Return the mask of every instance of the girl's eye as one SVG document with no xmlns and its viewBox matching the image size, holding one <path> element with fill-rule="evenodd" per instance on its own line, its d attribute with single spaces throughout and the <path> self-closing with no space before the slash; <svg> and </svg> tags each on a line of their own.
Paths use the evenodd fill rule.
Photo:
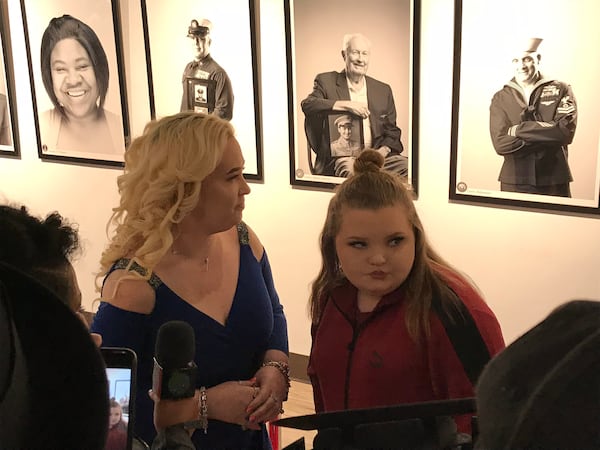
<svg viewBox="0 0 600 450">
<path fill-rule="evenodd" d="M 366 247 L 366 243 L 362 241 L 352 241 L 347 244 L 351 247 L 359 249 L 365 248 Z"/>
<path fill-rule="evenodd" d="M 393 246 L 398 246 L 402 242 L 404 238 L 400 237 L 397 237 L 390 240 L 390 245 Z"/>
</svg>

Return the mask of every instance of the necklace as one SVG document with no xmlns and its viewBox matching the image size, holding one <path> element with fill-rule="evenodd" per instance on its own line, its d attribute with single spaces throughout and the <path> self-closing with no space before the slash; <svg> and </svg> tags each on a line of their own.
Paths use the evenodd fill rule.
<svg viewBox="0 0 600 450">
<path fill-rule="evenodd" d="M 204 267 L 203 271 L 206 272 L 210 271 L 209 270 L 209 256 L 205 257 L 203 261 Z M 178 252 L 175 248 L 171 247 L 171 254 L 174 255 L 182 255 L 183 253 L 179 251 Z"/>
</svg>

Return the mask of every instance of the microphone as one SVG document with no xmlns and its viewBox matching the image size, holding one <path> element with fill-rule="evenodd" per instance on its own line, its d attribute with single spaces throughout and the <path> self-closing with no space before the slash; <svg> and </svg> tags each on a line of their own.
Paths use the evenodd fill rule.
<svg viewBox="0 0 600 450">
<path fill-rule="evenodd" d="M 158 331 L 155 348 L 152 390 L 162 399 L 181 399 L 193 397 L 195 393 L 197 367 L 194 362 L 195 348 L 195 334 L 193 329 L 187 322 L 179 321 L 170 321 L 163 324 Z"/>
</svg>

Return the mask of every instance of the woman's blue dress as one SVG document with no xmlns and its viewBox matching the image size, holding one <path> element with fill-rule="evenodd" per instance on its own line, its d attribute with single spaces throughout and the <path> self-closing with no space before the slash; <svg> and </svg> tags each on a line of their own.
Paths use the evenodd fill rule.
<svg viewBox="0 0 600 450">
<path fill-rule="evenodd" d="M 92 325 L 92 331 L 102 335 L 104 347 L 126 347 L 134 350 L 138 358 L 135 421 L 135 434 L 150 445 L 156 433 L 153 423 L 153 403 L 147 394 L 152 384 L 153 361 L 157 332 L 161 325 L 172 320 L 182 320 L 188 322 L 195 330 L 196 349 L 195 362 L 198 367 L 197 387 L 204 386 L 208 388 L 227 381 L 251 379 L 262 363 L 265 351 L 273 348 L 288 353 L 287 327 L 284 313 L 274 286 L 271 270 L 266 251 L 260 261 L 256 260 L 248 241 L 248 232 L 244 223 L 237 226 L 240 245 L 240 257 L 238 281 L 231 309 L 224 326 L 189 304 L 175 293 L 153 273 L 148 283 L 155 289 L 155 309 L 148 315 L 123 310 L 105 302 L 101 303 Z M 244 430 L 239 426 L 210 419 L 206 435 L 202 430 L 196 430 L 192 438 L 197 449 L 270 449 L 271 445 L 264 424 L 260 431 Z M 111 270 L 127 267 L 128 260 L 119 260 Z M 146 271 L 138 266 L 129 270 Z"/>
</svg>

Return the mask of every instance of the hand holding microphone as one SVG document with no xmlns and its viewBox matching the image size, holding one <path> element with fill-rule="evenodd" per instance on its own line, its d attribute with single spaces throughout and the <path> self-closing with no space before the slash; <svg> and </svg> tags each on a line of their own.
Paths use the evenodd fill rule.
<svg viewBox="0 0 600 450">
<path fill-rule="evenodd" d="M 194 362 L 195 350 L 195 334 L 193 329 L 188 323 L 181 321 L 170 321 L 162 325 L 159 329 L 156 339 L 152 389 L 148 394 L 154 402 L 154 424 L 157 430 L 163 429 L 176 424 L 199 422 L 201 401 L 200 392 L 196 387 L 197 366 Z M 210 417 L 226 422 L 239 424 L 252 429 L 260 429 L 260 425 L 248 423 L 246 409 L 254 397 L 256 390 L 253 386 L 253 381 L 228 381 L 210 388 Z"/>
<path fill-rule="evenodd" d="M 195 350 L 195 334 L 193 329 L 188 323 L 181 321 L 171 321 L 165 323 L 159 328 L 155 346 L 155 351 L 152 389 L 149 394 L 155 403 L 154 414 L 154 424 L 157 429 L 162 429 L 180 423 L 196 420 L 199 415 L 198 405 L 199 399 L 199 393 L 196 389 L 197 366 L 194 362 Z"/>
<path fill-rule="evenodd" d="M 161 399 L 171 399 L 175 400 L 193 397 L 195 393 L 197 367 L 194 362 L 195 350 L 195 334 L 193 329 L 188 323 L 181 321 L 170 321 L 165 323 L 159 328 L 155 346 L 155 350 L 152 391 Z"/>
</svg>

